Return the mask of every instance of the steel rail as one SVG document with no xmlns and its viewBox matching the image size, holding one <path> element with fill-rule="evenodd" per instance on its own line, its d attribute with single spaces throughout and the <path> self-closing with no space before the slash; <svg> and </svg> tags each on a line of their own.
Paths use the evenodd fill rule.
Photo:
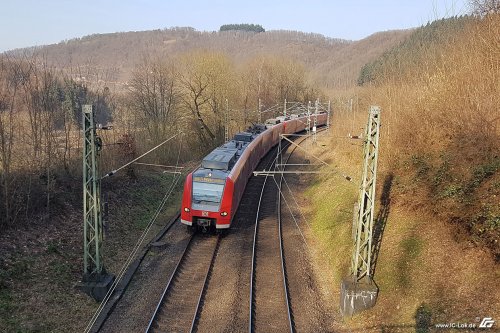
<svg viewBox="0 0 500 333">
<path fill-rule="evenodd" d="M 253 305 L 254 301 L 254 286 L 255 272 L 256 244 L 257 240 L 258 224 L 259 226 L 258 220 L 261 204 L 265 186 L 267 182 L 269 176 L 266 174 L 259 198 L 258 206 L 256 215 L 254 233 L 252 248 L 252 256 L 250 278 L 250 284 L 249 307 L 249 333 L 253 333 L 253 315 L 254 309 Z M 265 169 L 271 167 L 276 161 L 276 159 L 272 159 L 267 165 Z"/>
<path fill-rule="evenodd" d="M 269 176 L 266 175 L 261 191 L 259 199 L 257 211 L 256 216 L 252 249 L 252 260 L 251 265 L 250 282 L 249 317 L 249 333 L 253 333 L 253 315 L 254 307 L 253 309 L 254 295 L 254 290 L 255 268 L 255 260 L 256 246 L 256 242 L 258 227 L 258 220 L 261 204 L 262 199 L 266 183 Z M 268 167 L 273 165 L 274 161 L 271 161 L 268 165 Z"/>
<path fill-rule="evenodd" d="M 291 333 L 295 333 L 295 328 L 293 320 L 292 311 L 289 293 L 288 284 L 288 280 L 286 270 L 284 250 L 283 239 L 282 227 L 281 210 L 281 190 L 284 174 L 282 173 L 278 184 L 278 196 L 277 205 L 278 223 L 280 246 L 280 252 L 282 271 L 284 292 L 285 296 L 285 300 L 287 308 L 287 313 L 290 331 Z M 285 162 L 280 165 L 283 165 L 283 172 L 285 167 L 286 168 L 288 161 L 295 150 L 297 146 L 292 144 L 292 149 L 286 158 Z M 307 137 L 303 137 L 298 144 L 307 139 Z M 285 148 L 288 149 L 289 145 Z"/>
<path fill-rule="evenodd" d="M 103 315 L 97 316 L 92 325 L 86 332 L 98 332 L 103 326 L 112 313 L 116 306 L 123 296 L 137 270 L 140 266 L 146 255 L 149 251 L 153 243 L 157 242 L 167 234 L 175 223 L 180 219 L 180 210 L 169 221 L 157 234 L 142 251 L 138 258 L 136 258 L 134 262 L 130 264 L 127 270 L 123 275 L 123 284 L 119 286 L 118 291 L 110 302 L 110 304 L 103 307 Z M 119 283 L 118 281 L 116 286 L 117 288 Z"/>
<path fill-rule="evenodd" d="M 173 280 L 176 274 L 181 263 L 185 257 L 187 251 L 191 244 L 195 234 L 191 234 L 191 235 L 187 244 L 183 252 L 172 273 L 163 292 L 152 316 L 149 322 L 145 332 L 147 333 L 151 331 L 152 326 L 157 319 L 159 311 L 164 302 L 165 298 L 166 295 L 169 290 Z"/>
<path fill-rule="evenodd" d="M 214 248 L 214 250 L 212 254 L 212 258 L 206 273 L 200 293 L 197 303 L 196 308 L 191 325 L 190 332 L 189 330 L 190 333 L 194 332 L 195 327 L 197 318 L 200 310 L 200 306 L 202 302 L 203 297 L 205 293 L 209 275 L 212 270 L 217 252 L 220 244 L 221 237 L 220 233 L 217 237 L 217 242 Z"/>
<path fill-rule="evenodd" d="M 256 257 L 256 251 L 257 237 L 259 222 L 258 223 L 261 206 L 264 191 L 269 175 L 266 175 L 262 187 L 259 199 L 256 215 L 254 233 L 252 249 L 252 261 L 251 265 L 250 288 L 249 313 L 249 333 L 253 333 L 253 322 L 254 318 L 253 314 L 254 310 L 254 281 L 255 277 Z M 288 301 L 288 297 L 286 294 L 286 303 L 288 315 L 289 320 L 291 319 L 290 312 L 290 306 Z M 272 167 L 277 161 L 277 157 L 270 161 L 266 167 L 266 169 Z M 293 332 L 293 324 L 289 321 L 289 324 L 291 328 L 291 332 Z M 286 150 L 290 145 L 289 143 L 286 147 Z M 283 261 L 282 263 L 282 269 L 283 267 Z"/>
<path fill-rule="evenodd" d="M 291 306 L 287 281 L 288 281 L 286 272 L 284 252 L 283 239 L 282 227 L 281 210 L 281 187 L 284 176 L 282 173 L 278 184 L 278 188 L 277 211 L 278 225 L 279 233 L 280 253 L 282 272 L 284 293 L 285 295 L 285 300 L 287 311 L 288 320 L 290 332 L 293 333 L 295 332 L 293 320 L 292 315 Z M 288 161 L 295 149 L 295 145 L 292 150 L 287 157 L 284 163 L 285 168 Z"/>
<path fill-rule="evenodd" d="M 167 298 L 168 298 L 167 294 L 172 290 L 172 285 L 175 278 L 179 273 L 179 269 L 183 263 L 186 259 L 188 251 L 192 245 L 193 241 L 197 235 L 196 234 L 192 234 L 182 254 L 173 271 L 156 307 L 151 319 L 149 322 L 145 332 L 151 332 L 155 323 L 159 321 L 159 313 L 162 307 L 165 303 Z M 197 317 L 199 313 L 202 302 L 203 297 L 205 293 L 209 275 L 212 269 L 217 252 L 220 244 L 221 237 L 219 234 L 218 236 L 212 253 L 210 262 L 204 275 L 203 283 L 201 287 L 199 295 L 195 306 L 193 318 L 191 321 L 190 329 L 189 332 L 193 332 L 195 328 Z"/>
<path fill-rule="evenodd" d="M 288 326 L 291 333 L 295 333 L 291 304 L 289 294 L 288 286 L 284 253 L 283 239 L 281 219 L 281 185 L 283 176 L 282 172 L 278 186 L 277 214 L 280 245 L 280 252 L 281 266 L 285 299 L 285 305 L 287 309 Z M 257 209 L 255 227 L 253 240 L 252 253 L 251 275 L 250 282 L 250 300 L 249 323 L 249 333 L 253 333 L 254 307 L 253 305 L 254 301 L 254 285 L 256 261 L 256 249 L 258 226 L 259 225 L 258 220 L 265 186 L 270 174 L 265 174 L 265 179 L 262 187 Z M 285 166 L 289 159 L 297 147 L 297 146 L 310 136 L 304 136 L 299 138 L 298 144 L 291 144 L 286 141 L 284 142 L 289 144 L 282 150 L 286 150 L 292 145 L 292 150 L 288 155 L 284 164 Z M 273 164 L 277 164 L 277 157 L 267 165 L 266 169 L 270 169 Z"/>
<path fill-rule="evenodd" d="M 277 203 L 278 207 L 277 209 L 279 226 L 280 244 L 280 252 L 282 268 L 284 289 L 287 307 L 287 313 L 289 322 L 290 332 L 294 333 L 295 329 L 293 319 L 292 310 L 289 293 L 288 284 L 288 280 L 286 270 L 284 251 L 283 238 L 282 230 L 281 209 L 281 193 L 282 182 L 284 178 L 284 173 L 282 173 L 279 181 L 278 188 L 278 201 Z M 296 145 L 292 145 L 292 149 L 288 155 L 284 163 L 282 163 L 283 167 L 283 172 L 286 167 L 291 156 L 299 145 L 309 137 L 302 137 Z M 326 130 L 323 128 L 317 132 Z"/>
</svg>

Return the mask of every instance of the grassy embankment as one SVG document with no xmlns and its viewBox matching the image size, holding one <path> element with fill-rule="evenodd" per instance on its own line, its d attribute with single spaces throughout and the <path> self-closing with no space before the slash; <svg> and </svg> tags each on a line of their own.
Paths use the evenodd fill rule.
<svg viewBox="0 0 500 333">
<path fill-rule="evenodd" d="M 322 270 L 322 281 L 331 287 L 326 292 L 330 301 L 338 304 L 340 281 L 350 272 L 352 209 L 356 200 L 361 166 L 361 149 L 340 138 L 366 125 L 368 104 L 379 104 L 382 109 L 381 120 L 382 124 L 379 169 L 377 183 L 376 230 L 382 227 L 380 252 L 376 255 L 375 281 L 380 289 L 378 302 L 373 309 L 342 321 L 338 328 L 390 332 L 409 331 L 427 332 L 435 323 L 462 322 L 477 323 L 478 318 L 500 314 L 500 287 L 494 281 L 499 281 L 500 187 L 500 130 L 499 126 L 500 84 L 500 19 L 497 15 L 480 20 L 466 19 L 435 23 L 416 31 L 405 43 L 391 51 L 375 66 L 370 83 L 357 90 L 361 111 L 355 114 L 337 113 L 332 131 L 335 138 L 322 138 L 325 147 L 318 145 L 315 151 L 343 172 L 354 176 L 354 185 L 337 176 L 319 178 L 304 192 L 311 204 L 310 212 L 312 225 L 311 240 L 316 244 L 315 257 Z"/>
<path fill-rule="evenodd" d="M 81 279 L 83 263 L 82 234 L 82 211 L 71 207 L 81 207 L 79 194 L 74 194 L 75 198 L 70 200 L 64 213 L 42 226 L 36 224 L 19 226 L 16 230 L 7 230 L 0 238 L 0 245 L 2 246 L 0 280 L 0 332 L 82 332 L 90 319 L 98 304 L 86 295 L 73 288 L 74 283 Z M 118 273 L 135 243 L 156 210 L 165 192 L 172 183 L 172 175 L 141 172 L 135 182 L 119 176 L 114 179 L 108 179 L 103 186 L 103 193 L 109 196 L 110 220 L 104 243 L 104 256 L 106 269 L 113 274 Z M 148 240 L 155 235 L 179 207 L 181 180 L 149 234 Z"/>
</svg>

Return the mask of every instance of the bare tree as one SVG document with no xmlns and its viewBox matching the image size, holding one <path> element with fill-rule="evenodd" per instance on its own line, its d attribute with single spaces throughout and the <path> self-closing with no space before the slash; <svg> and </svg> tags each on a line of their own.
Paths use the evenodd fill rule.
<svg viewBox="0 0 500 333">
<path fill-rule="evenodd" d="M 19 63 L 11 60 L 4 56 L 0 57 L 0 168 L 0 186 L 2 189 L 1 193 L 3 197 L 2 203 L 4 212 L 5 219 L 0 219 L 8 223 L 12 220 L 11 187 L 12 183 L 11 174 L 11 167 L 15 130 L 15 119 L 14 119 L 16 99 L 20 82 L 23 76 L 20 76 Z"/>
<path fill-rule="evenodd" d="M 209 72 L 207 67 L 204 63 L 204 54 L 196 54 L 185 58 L 183 70 L 179 75 L 180 83 L 184 89 L 183 97 L 182 98 L 183 104 L 191 114 L 194 121 L 199 123 L 199 126 L 194 126 L 201 143 L 211 147 L 216 136 L 207 124 L 206 117 L 204 110 L 209 104 L 209 97 L 207 94 L 210 84 Z"/>
<path fill-rule="evenodd" d="M 129 96 L 131 105 L 133 109 L 141 114 L 140 120 L 147 128 L 149 133 L 156 138 L 160 134 L 164 134 L 175 105 L 177 102 L 178 96 L 173 65 L 157 61 L 145 60 L 143 64 L 134 70 Z"/>
<path fill-rule="evenodd" d="M 498 13 L 500 12 L 500 0 L 470 0 L 469 3 L 473 13 L 477 15 L 482 16 L 489 14 Z"/>
<path fill-rule="evenodd" d="M 244 95 L 256 104 L 259 98 L 265 106 L 269 107 L 277 103 L 282 103 L 285 99 L 291 101 L 306 101 L 310 88 L 307 82 L 306 72 L 304 68 L 301 64 L 289 59 L 268 56 L 264 57 L 256 57 L 246 64 L 242 73 L 244 85 Z"/>
<path fill-rule="evenodd" d="M 129 106 L 136 115 L 141 127 L 146 129 L 149 137 L 156 143 L 160 142 L 166 138 L 169 132 L 176 131 L 177 122 L 177 118 L 174 113 L 180 99 L 179 89 L 174 65 L 170 62 L 158 59 L 152 60 L 146 57 L 142 64 L 134 70 L 128 97 L 129 102 Z M 156 152 L 157 156 L 169 157 L 168 147 L 165 147 Z"/>
</svg>

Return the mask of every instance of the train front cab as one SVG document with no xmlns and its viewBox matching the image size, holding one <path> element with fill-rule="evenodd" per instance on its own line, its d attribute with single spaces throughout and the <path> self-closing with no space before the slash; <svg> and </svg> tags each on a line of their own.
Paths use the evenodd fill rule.
<svg viewBox="0 0 500 333">
<path fill-rule="evenodd" d="M 185 183 L 182 203 L 181 222 L 188 226 L 188 230 L 193 231 L 199 230 L 204 232 L 227 229 L 230 226 L 231 218 L 233 190 L 233 181 L 224 174 L 217 175 L 217 171 L 206 172 L 198 170 L 193 174 L 189 174 Z"/>
</svg>

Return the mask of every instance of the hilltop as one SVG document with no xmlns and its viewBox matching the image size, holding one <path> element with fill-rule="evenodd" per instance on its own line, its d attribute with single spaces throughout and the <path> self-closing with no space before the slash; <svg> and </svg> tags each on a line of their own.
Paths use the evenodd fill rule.
<svg viewBox="0 0 500 333">
<path fill-rule="evenodd" d="M 7 52 L 14 55 L 34 52 L 44 55 L 49 64 L 53 65 L 77 76 L 91 67 L 102 71 L 101 77 L 105 82 L 124 84 L 129 82 L 133 68 L 142 63 L 145 57 L 174 57 L 195 50 L 214 51 L 224 53 L 240 64 L 258 55 L 283 56 L 303 64 L 306 68 L 312 81 L 327 88 L 349 88 L 355 83 L 359 73 L 359 68 L 366 63 L 375 59 L 387 49 L 397 44 L 410 34 L 412 30 L 396 30 L 376 33 L 359 41 L 353 41 L 326 37 L 320 34 L 284 30 L 268 31 L 259 33 L 244 31 L 201 32 L 189 27 L 177 27 L 168 29 L 95 34 L 63 41 L 59 43 L 34 48 L 20 49 Z"/>
</svg>

